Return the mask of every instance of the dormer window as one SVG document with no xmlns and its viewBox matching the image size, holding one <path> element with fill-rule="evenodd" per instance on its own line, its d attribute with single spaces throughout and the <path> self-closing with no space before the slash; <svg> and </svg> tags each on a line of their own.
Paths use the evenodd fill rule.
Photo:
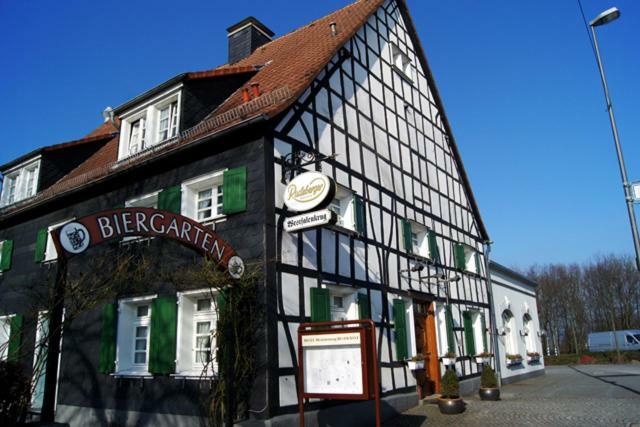
<svg viewBox="0 0 640 427">
<path fill-rule="evenodd" d="M 150 148 L 155 145 L 168 141 L 178 136 L 179 131 L 180 109 L 181 92 L 178 86 L 120 115 L 122 123 L 121 136 L 119 154 L 119 159 L 123 159 Z"/>
<path fill-rule="evenodd" d="M 37 190 L 40 162 L 39 158 L 29 162 L 21 164 L 5 172 L 3 181 L 2 192 L 0 198 L 0 206 L 6 206 L 17 202 L 35 195 Z"/>
</svg>

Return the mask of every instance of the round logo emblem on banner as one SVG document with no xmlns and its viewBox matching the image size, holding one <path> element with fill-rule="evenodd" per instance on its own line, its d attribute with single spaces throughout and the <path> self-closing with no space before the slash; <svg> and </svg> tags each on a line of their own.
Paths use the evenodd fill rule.
<svg viewBox="0 0 640 427">
<path fill-rule="evenodd" d="M 305 172 L 295 177 L 286 187 L 284 197 L 284 202 L 287 207 L 293 211 L 300 212 L 305 212 L 317 208 L 322 208 L 328 205 L 334 197 L 336 187 L 334 181 L 324 174 L 317 172 Z"/>
<path fill-rule="evenodd" d="M 77 254 L 86 250 L 90 244 L 90 235 L 88 230 L 83 224 L 76 222 L 70 222 L 62 227 L 59 234 L 61 246 L 69 253 Z"/>
<path fill-rule="evenodd" d="M 242 260 L 239 256 L 232 256 L 228 262 L 228 270 L 229 274 L 232 278 L 237 279 L 241 278 L 243 274 L 245 269 L 244 264 Z"/>
</svg>

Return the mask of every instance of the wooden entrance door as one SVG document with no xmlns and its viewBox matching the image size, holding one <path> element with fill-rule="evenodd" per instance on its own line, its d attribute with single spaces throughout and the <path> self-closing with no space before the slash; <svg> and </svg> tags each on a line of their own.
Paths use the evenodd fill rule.
<svg viewBox="0 0 640 427">
<path fill-rule="evenodd" d="M 414 301 L 414 317 L 416 340 L 416 347 L 417 353 L 421 353 L 425 356 L 424 369 L 415 371 L 417 385 L 417 389 L 420 399 L 440 391 L 440 375 L 436 337 L 434 307 L 434 303 L 426 302 L 418 302 Z"/>
</svg>

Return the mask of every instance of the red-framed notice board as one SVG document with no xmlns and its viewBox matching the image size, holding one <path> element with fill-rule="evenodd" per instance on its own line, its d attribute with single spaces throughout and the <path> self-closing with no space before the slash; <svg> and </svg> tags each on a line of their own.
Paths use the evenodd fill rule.
<svg viewBox="0 0 640 427">
<path fill-rule="evenodd" d="M 380 394 L 378 362 L 375 341 L 375 325 L 372 320 L 354 320 L 347 321 L 305 323 L 298 327 L 298 363 L 299 367 L 298 384 L 298 396 L 300 416 L 300 426 L 304 427 L 304 399 L 313 398 L 344 400 L 375 400 L 376 426 L 380 426 Z"/>
</svg>

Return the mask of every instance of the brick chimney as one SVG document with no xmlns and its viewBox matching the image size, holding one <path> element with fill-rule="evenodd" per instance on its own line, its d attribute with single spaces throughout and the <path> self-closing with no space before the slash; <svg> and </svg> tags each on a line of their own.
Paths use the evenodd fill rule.
<svg viewBox="0 0 640 427">
<path fill-rule="evenodd" d="M 256 49 L 272 40 L 275 33 L 254 17 L 251 16 L 227 28 L 228 38 L 228 62 L 233 63 L 247 57 Z"/>
</svg>

